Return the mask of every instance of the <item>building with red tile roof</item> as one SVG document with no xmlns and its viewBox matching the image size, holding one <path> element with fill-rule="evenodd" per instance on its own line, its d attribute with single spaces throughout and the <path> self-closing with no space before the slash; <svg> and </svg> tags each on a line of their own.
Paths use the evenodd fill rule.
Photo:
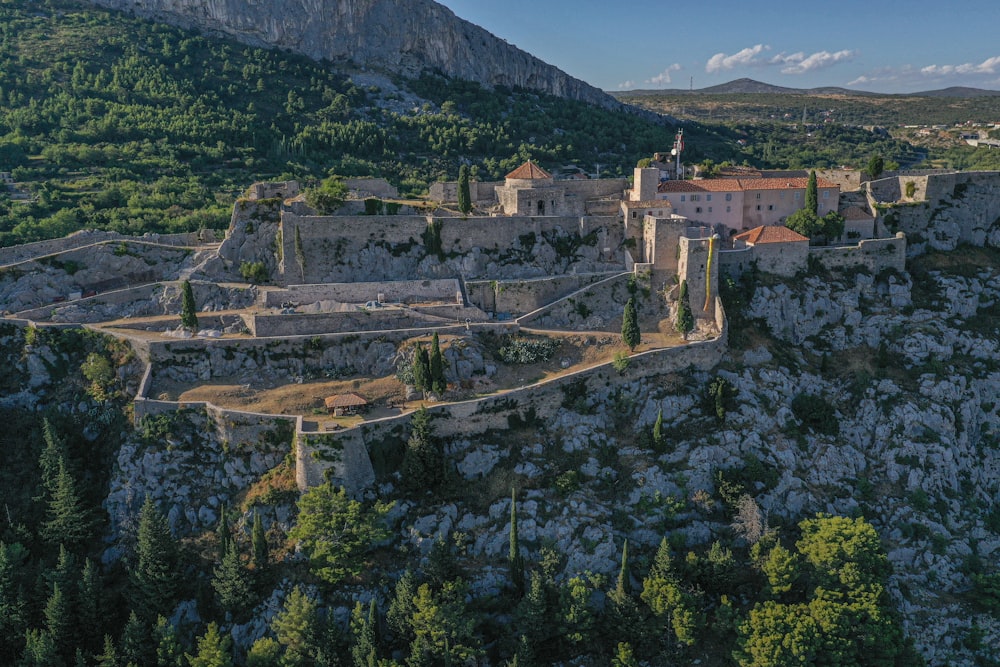
<svg viewBox="0 0 1000 667">
<path fill-rule="evenodd" d="M 733 237 L 734 242 L 743 242 L 749 245 L 755 245 L 773 243 L 778 243 L 799 242 L 804 241 L 808 243 L 809 239 L 795 231 L 783 226 L 777 225 L 770 226 L 760 226 L 749 231 L 738 234 Z"/>
</svg>

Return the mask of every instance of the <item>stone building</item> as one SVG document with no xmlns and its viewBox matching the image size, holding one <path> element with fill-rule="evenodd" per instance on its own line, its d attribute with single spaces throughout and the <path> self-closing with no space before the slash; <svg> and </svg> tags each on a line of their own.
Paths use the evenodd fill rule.
<svg viewBox="0 0 1000 667">
<path fill-rule="evenodd" d="M 583 215 L 584 210 L 579 198 L 567 196 L 565 185 L 561 182 L 556 182 L 550 174 L 530 160 L 505 176 L 505 185 L 496 187 L 496 196 L 504 215 L 513 216 Z"/>
</svg>

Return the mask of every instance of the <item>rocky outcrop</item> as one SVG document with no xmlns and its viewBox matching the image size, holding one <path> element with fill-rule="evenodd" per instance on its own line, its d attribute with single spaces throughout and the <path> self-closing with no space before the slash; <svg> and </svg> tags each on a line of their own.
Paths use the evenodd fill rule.
<svg viewBox="0 0 1000 667">
<path fill-rule="evenodd" d="M 495 86 L 522 87 L 610 108 L 621 107 L 612 97 L 500 39 L 480 27 L 456 17 L 449 9 L 431 0 L 410 0 L 404 3 L 387 0 L 288 0 L 270 3 L 233 0 L 89 0 L 94 4 L 135 13 L 181 26 L 223 33 L 250 45 L 288 49 L 318 60 L 350 61 L 354 64 L 414 76 L 425 70 L 437 70 L 449 76 Z"/>
</svg>

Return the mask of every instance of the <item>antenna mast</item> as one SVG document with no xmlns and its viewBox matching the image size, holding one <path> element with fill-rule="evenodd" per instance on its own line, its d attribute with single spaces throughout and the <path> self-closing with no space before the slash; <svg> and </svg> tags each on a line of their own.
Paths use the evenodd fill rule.
<svg viewBox="0 0 1000 667">
<path fill-rule="evenodd" d="M 681 170 L 681 155 L 684 148 L 683 133 L 683 129 L 679 128 L 677 133 L 673 147 L 672 154 L 676 157 L 675 172 L 675 178 L 679 180 L 683 180 L 683 174 Z"/>
</svg>

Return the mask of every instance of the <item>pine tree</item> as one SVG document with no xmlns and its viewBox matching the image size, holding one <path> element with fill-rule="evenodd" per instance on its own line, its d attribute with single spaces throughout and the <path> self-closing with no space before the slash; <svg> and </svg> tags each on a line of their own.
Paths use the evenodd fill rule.
<svg viewBox="0 0 1000 667">
<path fill-rule="evenodd" d="M 242 618 L 252 607 L 253 601 L 252 580 L 250 574 L 242 564 L 238 550 L 232 540 L 226 540 L 229 544 L 219 565 L 214 569 L 212 585 L 215 590 L 220 606 L 227 614 L 227 618 Z"/>
<path fill-rule="evenodd" d="M 124 664 L 133 663 L 137 665 L 143 665 L 152 664 L 153 656 L 150 628 L 132 611 L 123 630 L 119 645 L 119 651 L 121 660 Z"/>
<path fill-rule="evenodd" d="M 446 391 L 447 387 L 444 370 L 444 365 L 443 358 L 439 343 L 438 333 L 434 332 L 432 342 L 428 365 L 430 387 L 436 394 L 441 395 Z"/>
<path fill-rule="evenodd" d="M 669 543 L 663 537 L 648 575 L 643 582 L 643 589 L 640 597 L 648 606 L 658 623 L 658 634 L 671 627 L 676 638 L 681 644 L 690 645 L 694 643 L 699 620 L 694 611 L 693 599 L 681 588 L 680 579 L 674 568 Z"/>
<path fill-rule="evenodd" d="M 316 650 L 317 604 L 305 594 L 301 587 L 296 586 L 286 598 L 281 612 L 276 615 L 272 622 L 272 629 L 276 635 L 278 643 L 284 647 L 285 651 L 282 663 L 283 667 L 304 667 L 312 664 Z"/>
<path fill-rule="evenodd" d="M 25 647 L 18 667 L 61 667 L 65 664 L 58 652 L 54 639 L 48 631 L 37 629 L 28 629 L 25 635 Z"/>
<path fill-rule="evenodd" d="M 246 667 L 278 667 L 280 663 L 281 651 L 281 645 L 274 639 L 270 637 L 263 637 L 254 642 L 247 654 L 246 659 Z"/>
<path fill-rule="evenodd" d="M 375 598 L 372 598 L 366 613 L 360 601 L 356 603 L 350 619 L 350 627 L 353 638 L 353 644 L 351 648 L 351 654 L 354 667 L 378 667 L 377 646 L 378 648 L 376 606 Z"/>
<path fill-rule="evenodd" d="M 43 487 L 48 493 L 47 497 L 51 497 L 55 489 L 60 464 L 64 462 L 67 456 L 66 448 L 64 440 L 60 438 L 50 420 L 46 416 L 43 420 L 43 438 L 45 445 L 39 457 L 39 464 Z"/>
<path fill-rule="evenodd" d="M 101 634 L 103 613 L 102 594 L 103 585 L 97 568 L 92 560 L 86 559 L 78 586 L 77 606 L 79 633 L 82 646 L 89 653 L 96 653 L 100 648 L 103 634 Z"/>
<path fill-rule="evenodd" d="M 805 198 L 805 210 L 812 213 L 814 216 L 818 214 L 818 190 L 816 173 L 814 170 L 810 172 L 807 184 L 807 188 Z"/>
<path fill-rule="evenodd" d="M 179 587 L 179 554 L 165 517 L 157 509 L 148 495 L 140 512 L 137 546 L 137 562 L 131 573 L 132 606 L 142 618 L 150 621 L 160 614 L 168 615 L 172 612 Z"/>
<path fill-rule="evenodd" d="M 617 646 L 617 651 L 611 662 L 611 667 L 638 667 L 639 663 L 635 657 L 633 650 L 630 644 L 626 642 L 620 642 Z"/>
<path fill-rule="evenodd" d="M 119 656 L 111 636 L 105 634 L 103 649 L 99 655 L 95 656 L 97 667 L 119 667 Z"/>
<path fill-rule="evenodd" d="M 218 625 L 214 622 L 209 624 L 204 635 L 197 640 L 197 654 L 193 656 L 189 654 L 186 655 L 190 667 L 232 667 L 233 663 L 229 648 L 230 641 L 228 637 L 220 635 Z"/>
<path fill-rule="evenodd" d="M 46 633 L 55 647 L 56 651 L 64 662 L 72 655 L 75 649 L 73 626 L 74 617 L 69 602 L 64 595 L 60 584 L 54 584 L 52 591 L 45 606 L 44 613 L 46 624 Z"/>
<path fill-rule="evenodd" d="M 632 352 L 638 346 L 641 341 L 641 335 L 638 323 L 638 317 L 634 297 L 630 297 L 625 305 L 623 313 L 622 329 L 621 333 L 623 342 Z"/>
<path fill-rule="evenodd" d="M 407 442 L 401 469 L 403 484 L 409 491 L 420 492 L 437 489 L 445 480 L 445 464 L 443 450 L 440 443 L 433 435 L 430 422 L 432 416 L 422 406 L 414 415 L 411 421 L 411 434 Z"/>
<path fill-rule="evenodd" d="M 17 568 L 19 564 L 13 558 L 10 547 L 0 541 L 0 637 L 5 638 L 0 643 L 0 664 L 13 664 L 19 648 L 19 640 L 25 636 L 25 603 L 21 587 L 17 581 Z"/>
<path fill-rule="evenodd" d="M 197 331 L 199 327 L 197 315 L 197 310 L 192 287 L 189 280 L 185 280 L 182 284 L 182 294 L 181 323 L 183 327 L 192 331 Z"/>
<path fill-rule="evenodd" d="M 516 494 L 512 488 L 509 544 L 508 563 L 511 581 L 514 586 L 516 591 L 519 596 L 523 595 L 525 583 L 524 576 L 524 564 L 523 557 L 520 552 L 519 544 L 516 503 Z"/>
<path fill-rule="evenodd" d="M 255 569 L 259 571 L 265 568 L 268 562 L 268 544 L 261 517 L 256 508 L 254 511 L 251 535 L 252 557 L 251 561 Z"/>
<path fill-rule="evenodd" d="M 469 213 L 472 209 L 472 205 L 470 187 L 470 175 L 468 166 L 464 164 L 460 168 L 459 172 L 458 189 L 458 209 L 464 214 Z"/>
<path fill-rule="evenodd" d="M 184 655 L 179 641 L 177 628 L 169 622 L 164 616 L 159 615 L 152 629 L 152 642 L 156 647 L 156 667 L 181 667 L 185 664 Z"/>
<path fill-rule="evenodd" d="M 50 543 L 64 543 L 75 547 L 83 544 L 90 536 L 93 522 L 89 512 L 76 491 L 75 483 L 63 459 L 59 463 L 53 489 L 48 505 L 48 519 L 42 526 L 42 537 Z"/>
<path fill-rule="evenodd" d="M 882 173 L 883 173 L 885 164 L 884 159 L 880 154 L 875 154 L 871 156 L 866 169 L 867 174 L 871 180 L 878 180 Z"/>
<path fill-rule="evenodd" d="M 412 630 L 412 617 L 415 610 L 413 603 L 416 594 L 417 586 L 416 577 L 411 569 L 407 569 L 396 584 L 393 597 L 390 603 L 386 618 L 387 624 L 395 639 L 395 645 L 400 647 L 408 645 L 413 641 L 414 637 Z"/>
</svg>

